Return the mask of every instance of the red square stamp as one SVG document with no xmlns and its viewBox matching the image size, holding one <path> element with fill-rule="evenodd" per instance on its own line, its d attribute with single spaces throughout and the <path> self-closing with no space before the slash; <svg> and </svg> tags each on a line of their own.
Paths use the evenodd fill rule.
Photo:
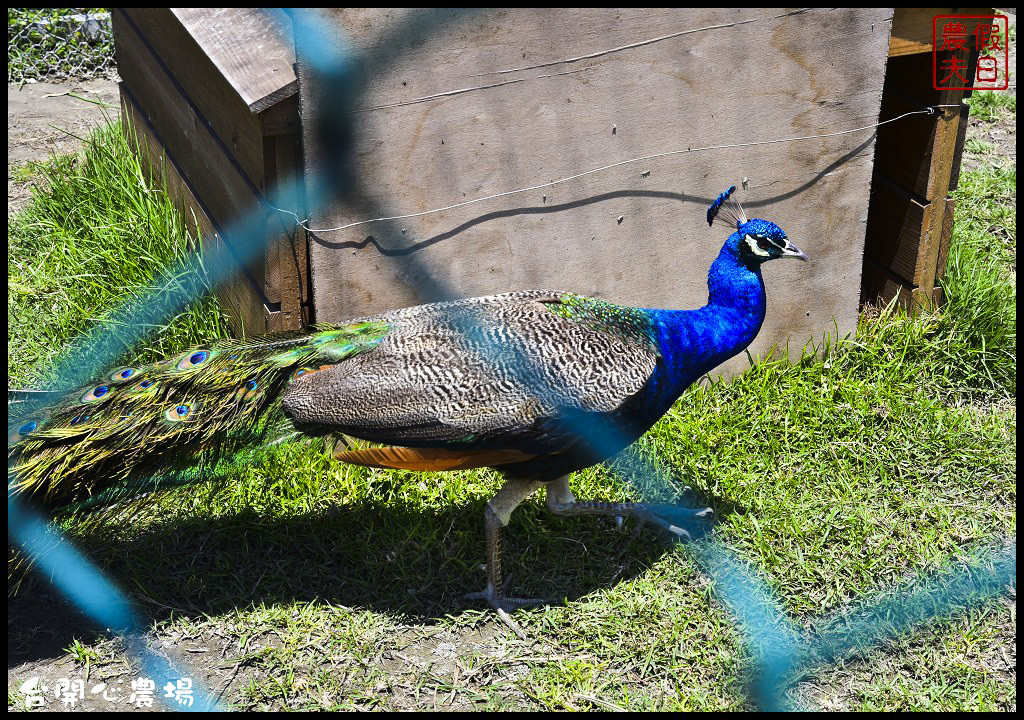
<svg viewBox="0 0 1024 720">
<path fill-rule="evenodd" d="M 933 87 L 938 90 L 949 89 L 974 90 L 1004 90 L 1008 89 L 1009 67 L 1009 44 L 1008 18 L 1004 15 L 935 15 L 933 19 Z M 973 51 L 978 52 L 977 61 L 974 67 L 969 66 Z"/>
</svg>

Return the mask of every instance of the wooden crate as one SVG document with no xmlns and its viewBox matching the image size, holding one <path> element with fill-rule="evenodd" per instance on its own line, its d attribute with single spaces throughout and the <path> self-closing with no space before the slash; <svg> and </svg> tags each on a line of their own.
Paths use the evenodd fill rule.
<svg viewBox="0 0 1024 720">
<path fill-rule="evenodd" d="M 309 319 L 307 240 L 301 228 L 278 212 L 267 209 L 264 195 L 279 182 L 301 176 L 302 164 L 294 47 L 285 13 L 253 9 L 114 9 L 112 17 L 123 113 L 155 168 L 166 169 L 167 188 L 179 199 L 193 231 L 207 243 L 226 244 L 238 262 L 235 274 L 217 290 L 237 332 L 248 334 L 302 327 Z M 239 238 L 231 236 L 232 222 L 254 211 L 265 217 L 265 251 L 250 260 L 238 258 Z"/>
<path fill-rule="evenodd" d="M 954 201 L 950 196 L 957 186 L 968 117 L 968 107 L 961 101 L 971 93 L 961 90 L 936 90 L 932 85 L 932 18 L 938 14 L 991 15 L 992 9 L 910 8 L 895 11 L 880 116 L 884 119 L 932 105 L 960 105 L 960 109 L 950 109 L 932 116 L 920 115 L 879 128 L 862 274 L 861 300 L 885 305 L 894 298 L 907 308 L 929 307 L 941 302 L 940 280 L 944 272 L 953 227 Z M 969 78 L 973 74 L 976 51 L 967 70 Z M 978 21 L 964 21 L 969 34 Z"/>
<path fill-rule="evenodd" d="M 965 113 L 916 117 L 869 132 L 776 145 L 725 148 L 637 163 L 556 186 L 437 214 L 334 231 L 321 230 L 368 218 L 412 213 L 564 177 L 605 164 L 666 150 L 813 135 L 860 126 L 929 104 L 959 102 L 960 95 L 930 91 L 931 18 L 940 9 L 736 10 L 498 10 L 463 18 L 452 14 L 438 31 L 420 36 L 412 26 L 392 35 L 410 15 L 404 10 L 347 9 L 326 12 L 340 39 L 381 55 L 357 113 L 351 159 L 359 193 L 311 209 L 309 235 L 290 217 L 259 205 L 274 183 L 308 167 L 307 178 L 333 168 L 315 131 L 322 89 L 295 55 L 289 15 L 267 9 L 117 10 L 113 14 L 125 116 L 132 118 L 152 159 L 167 158 L 169 187 L 183 201 L 204 239 L 232 243 L 223 233 L 233 219 L 257 206 L 265 219 L 267 250 L 220 290 L 226 305 L 248 333 L 351 318 L 421 301 L 551 286 L 643 306 L 696 307 L 704 302 L 705 272 L 723 240 L 721 228 L 707 229 L 702 217 L 707 203 L 728 184 L 736 183 L 750 215 L 776 220 L 811 257 L 810 264 L 774 263 L 767 268 L 769 318 L 751 352 L 855 329 L 860 301 L 899 297 L 907 303 L 935 302 L 952 224 L 952 202 L 966 122 Z"/>
</svg>

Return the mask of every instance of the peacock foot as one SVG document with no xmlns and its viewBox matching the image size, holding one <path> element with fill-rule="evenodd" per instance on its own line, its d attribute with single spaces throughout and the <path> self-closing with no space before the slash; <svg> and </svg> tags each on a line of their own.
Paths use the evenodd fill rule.
<svg viewBox="0 0 1024 720">
<path fill-rule="evenodd" d="M 639 522 L 656 526 L 672 533 L 683 540 L 692 540 L 695 535 L 699 536 L 704 531 L 714 515 L 713 509 L 709 507 L 701 508 L 684 508 L 668 505 L 644 504 L 636 503 L 633 515 Z"/>
<path fill-rule="evenodd" d="M 617 526 L 621 526 L 622 517 L 632 517 L 643 523 L 659 527 L 684 540 L 690 540 L 702 534 L 715 514 L 711 507 L 699 508 L 687 508 L 670 505 L 626 502 L 580 501 L 560 502 L 549 500 L 548 506 L 554 513 L 564 515 L 609 515 L 615 518 Z"/>
<path fill-rule="evenodd" d="M 511 575 L 504 582 L 501 588 L 496 588 L 492 581 L 488 580 L 486 587 L 481 591 L 470 593 L 464 596 L 464 600 L 485 600 L 493 609 L 508 612 L 525 607 L 547 604 L 548 600 L 536 598 L 525 598 L 507 597 L 506 592 L 511 581 Z"/>
</svg>

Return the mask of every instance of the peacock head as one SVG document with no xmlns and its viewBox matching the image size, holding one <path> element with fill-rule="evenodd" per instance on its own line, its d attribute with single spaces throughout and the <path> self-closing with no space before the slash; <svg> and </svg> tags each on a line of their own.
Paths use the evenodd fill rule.
<svg viewBox="0 0 1024 720">
<path fill-rule="evenodd" d="M 739 202 L 734 198 L 730 197 L 736 188 L 732 185 L 728 190 L 718 196 L 708 209 L 707 216 L 709 226 L 717 219 L 737 229 L 734 235 L 741 258 L 748 264 L 759 264 L 772 259 L 783 257 L 791 257 L 806 261 L 808 257 L 789 240 L 785 232 L 774 223 L 758 218 L 748 220 Z"/>
</svg>

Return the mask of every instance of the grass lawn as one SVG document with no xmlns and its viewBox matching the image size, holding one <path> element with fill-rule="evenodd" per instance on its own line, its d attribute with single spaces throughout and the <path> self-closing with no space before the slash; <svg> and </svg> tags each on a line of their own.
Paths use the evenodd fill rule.
<svg viewBox="0 0 1024 720">
<path fill-rule="evenodd" d="M 460 599 L 483 585 L 483 508 L 500 483 L 490 470 L 441 474 L 373 470 L 336 464 L 316 444 L 284 446 L 227 481 L 172 491 L 142 518 L 97 526 L 64 525 L 103 569 L 150 613 L 153 645 L 180 661 L 232 706 L 244 709 L 563 709 L 700 710 L 749 708 L 751 662 L 742 627 L 709 578 L 701 543 L 674 546 L 664 534 L 601 518 L 560 519 L 547 513 L 541 492 L 516 511 L 506 536 L 505 563 L 517 595 L 568 598 L 568 602 L 514 613 L 529 639 L 521 641 L 489 611 Z M 797 633 L 808 639 L 858 604 L 896 595 L 975 561 L 974 552 L 1015 543 L 1016 406 L 1015 167 L 979 141 L 967 146 L 979 168 L 962 173 L 942 310 L 916 316 L 872 307 L 863 311 L 856 339 L 824 346 L 797 362 L 765 359 L 735 381 L 694 386 L 639 444 L 638 453 L 656 463 L 658 482 L 639 483 L 650 498 L 704 500 L 717 510 L 713 542 L 729 548 L 773 594 Z M 138 298 L 158 269 L 189 251 L 184 223 L 161 194 L 150 189 L 116 125 L 97 132 L 84 155 L 62 157 L 32 169 L 40 189 L 31 205 L 9 223 L 9 381 L 14 388 L 45 384 L 72 341 L 114 305 Z M 1012 594 L 991 599 L 830 663 L 805 667 L 793 679 L 787 695 L 798 707 L 836 709 L 1007 710 L 1015 707 L 1015 605 Z M 155 332 L 141 355 L 150 360 L 227 333 L 215 300 L 205 299 Z M 63 662 L 92 677 L 129 677 L 135 667 L 115 637 L 83 629 L 68 643 Z M 576 474 L 571 485 L 580 498 L 638 499 L 635 485 L 602 465 Z M 1016 112 L 1000 98 L 978 100 L 985 123 Z M 41 592 L 46 582 L 33 577 L 20 593 Z"/>
</svg>

